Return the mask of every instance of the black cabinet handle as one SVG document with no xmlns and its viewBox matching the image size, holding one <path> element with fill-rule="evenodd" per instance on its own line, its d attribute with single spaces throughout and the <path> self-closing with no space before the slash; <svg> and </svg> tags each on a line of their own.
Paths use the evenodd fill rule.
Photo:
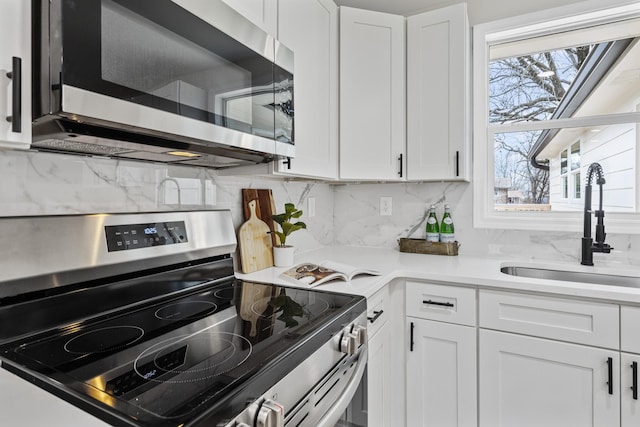
<svg viewBox="0 0 640 427">
<path fill-rule="evenodd" d="M 448 307 L 454 307 L 454 304 L 449 302 L 441 302 L 429 300 L 423 300 L 423 304 L 434 305 Z"/>
<path fill-rule="evenodd" d="M 613 361 L 611 357 L 608 357 L 607 362 L 608 368 L 607 366 L 608 372 L 608 382 L 607 380 L 608 388 L 608 393 L 613 396 Z"/>
<path fill-rule="evenodd" d="M 632 373 L 632 386 L 631 388 L 634 400 L 638 400 L 638 380 L 637 369 L 638 365 L 636 361 L 635 361 L 631 363 Z"/>
<path fill-rule="evenodd" d="M 367 317 L 367 319 L 371 322 L 369 323 L 373 323 L 383 314 L 383 310 L 379 310 L 381 311 L 373 311 L 374 316 L 372 317 Z"/>
<path fill-rule="evenodd" d="M 411 322 L 410 327 L 410 351 L 413 351 L 414 345 L 414 328 L 415 326 L 413 322 Z"/>
<path fill-rule="evenodd" d="M 287 159 L 283 161 L 283 164 L 287 166 L 287 169 L 291 169 L 291 158 L 289 157 L 287 157 Z"/>
<path fill-rule="evenodd" d="M 399 162 L 399 171 L 398 173 L 399 177 L 403 177 L 403 154 L 400 154 L 398 158 Z"/>
<path fill-rule="evenodd" d="M 456 177 L 460 176 L 459 175 L 459 151 L 456 151 L 455 160 L 455 169 Z"/>
<path fill-rule="evenodd" d="M 22 121 L 21 116 L 22 105 L 21 88 L 22 84 L 21 79 L 21 58 L 17 57 L 12 57 L 12 71 L 6 73 L 7 77 L 13 81 L 12 90 L 12 115 L 6 117 L 7 121 L 12 123 L 12 132 L 19 133 L 21 132 L 21 125 Z"/>
</svg>

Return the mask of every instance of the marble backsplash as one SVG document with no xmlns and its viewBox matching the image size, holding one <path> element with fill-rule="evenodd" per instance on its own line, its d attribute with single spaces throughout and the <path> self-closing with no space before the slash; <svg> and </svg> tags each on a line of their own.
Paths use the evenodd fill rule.
<svg viewBox="0 0 640 427">
<path fill-rule="evenodd" d="M 438 218 L 442 217 L 445 203 L 450 205 L 455 226 L 457 240 L 461 243 L 459 250 L 461 254 L 489 256 L 506 259 L 515 257 L 520 259 L 579 262 L 581 254 L 581 233 L 573 232 L 562 233 L 545 231 L 532 231 L 473 228 L 472 204 L 473 200 L 472 187 L 470 183 L 435 182 L 431 183 L 402 183 L 338 185 L 334 187 L 335 218 L 334 229 L 337 244 L 389 247 L 398 247 L 398 239 L 402 237 L 424 238 L 424 228 L 428 208 L 433 204 L 437 205 Z M 594 261 L 603 260 L 614 263 L 640 265 L 640 236 L 615 234 L 607 234 L 607 242 L 616 249 L 610 254 L 594 254 Z M 380 196 L 391 196 L 393 200 L 392 216 L 379 216 L 379 200 Z"/>
<path fill-rule="evenodd" d="M 0 216 L 20 216 L 97 213 L 134 212 L 222 208 L 231 210 L 235 226 L 239 227 L 243 221 L 241 188 L 272 188 L 277 208 L 281 210 L 285 202 L 293 202 L 306 213 L 303 218 L 309 228 L 293 234 L 289 239 L 300 251 L 333 244 L 396 248 L 400 237 L 423 237 L 426 211 L 431 204 L 437 204 L 440 218 L 444 203 L 451 205 L 461 254 L 507 257 L 517 256 L 529 259 L 578 261 L 580 253 L 580 235 L 576 233 L 531 232 L 527 231 L 474 229 L 472 221 L 472 186 L 467 183 L 368 183 L 340 184 L 257 176 L 222 176 L 212 169 L 162 165 L 147 163 L 23 151 L 0 151 Z M 610 255 L 595 254 L 611 261 L 640 265 L 640 236 L 622 235 L 608 235 L 607 241 L 617 249 Z M 392 216 L 379 216 L 379 200 L 380 196 L 391 196 L 393 201 Z M 316 216 L 309 218 L 307 202 L 309 197 L 315 198 Z"/>
<path fill-rule="evenodd" d="M 130 161 L 25 151 L 0 151 L 0 216 L 25 216 L 94 213 L 148 212 L 171 210 L 230 209 L 235 226 L 239 227 L 244 220 L 242 206 L 241 188 L 272 189 L 278 212 L 283 211 L 285 202 L 292 202 L 304 210 L 309 197 L 316 198 L 316 214 L 313 218 L 303 217 L 310 231 L 303 230 L 292 235 L 289 240 L 301 251 L 334 243 L 333 224 L 333 190 L 331 186 L 314 182 L 292 181 L 277 178 L 242 176 L 219 176 L 215 170 L 203 168 L 165 165 Z"/>
</svg>

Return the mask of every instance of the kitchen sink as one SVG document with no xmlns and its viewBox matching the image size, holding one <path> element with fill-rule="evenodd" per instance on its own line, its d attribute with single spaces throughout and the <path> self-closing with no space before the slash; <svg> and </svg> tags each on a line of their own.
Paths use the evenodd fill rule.
<svg viewBox="0 0 640 427">
<path fill-rule="evenodd" d="M 501 268 L 501 272 L 509 275 L 516 276 L 553 280 L 606 285 L 640 288 L 640 277 L 626 276 L 609 274 L 550 269 L 533 267 L 515 266 L 505 266 Z"/>
</svg>

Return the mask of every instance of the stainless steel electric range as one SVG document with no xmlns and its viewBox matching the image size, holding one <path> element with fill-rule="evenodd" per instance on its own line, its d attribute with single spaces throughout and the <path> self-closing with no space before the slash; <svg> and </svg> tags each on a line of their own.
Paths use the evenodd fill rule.
<svg viewBox="0 0 640 427">
<path fill-rule="evenodd" d="M 2 367 L 111 424 L 125 426 L 334 426 L 343 414 L 362 379 L 366 363 L 366 302 L 363 297 L 242 281 L 234 277 L 233 258 L 236 242 L 230 211 L 211 211 L 0 218 L 0 232 L 12 246 L 2 250 L 0 293 L 0 357 Z"/>
</svg>

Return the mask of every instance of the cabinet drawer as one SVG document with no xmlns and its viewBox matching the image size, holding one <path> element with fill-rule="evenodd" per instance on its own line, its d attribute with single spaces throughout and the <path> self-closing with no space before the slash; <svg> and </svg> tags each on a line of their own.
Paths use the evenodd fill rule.
<svg viewBox="0 0 640 427">
<path fill-rule="evenodd" d="M 640 325 L 640 307 L 622 306 L 620 314 L 621 318 L 621 350 L 626 352 L 639 353 L 640 355 L 640 336 L 638 333 L 638 325 Z"/>
<path fill-rule="evenodd" d="M 406 311 L 408 316 L 472 326 L 476 326 L 476 289 L 470 288 L 430 284 L 424 283 L 407 281 L 406 286 Z"/>
<path fill-rule="evenodd" d="M 496 291 L 479 291 L 479 317 L 480 327 L 505 331 L 541 337 L 614 349 L 619 349 L 619 307 L 614 304 L 578 301 L 561 298 L 500 292 Z"/>
<path fill-rule="evenodd" d="M 367 299 L 367 316 L 368 322 L 367 329 L 368 327 L 367 333 L 370 338 L 374 336 L 377 331 L 386 323 L 389 313 L 390 307 L 386 306 L 389 304 L 389 290 L 386 285 L 384 288 L 377 292 L 371 297 Z"/>
</svg>

